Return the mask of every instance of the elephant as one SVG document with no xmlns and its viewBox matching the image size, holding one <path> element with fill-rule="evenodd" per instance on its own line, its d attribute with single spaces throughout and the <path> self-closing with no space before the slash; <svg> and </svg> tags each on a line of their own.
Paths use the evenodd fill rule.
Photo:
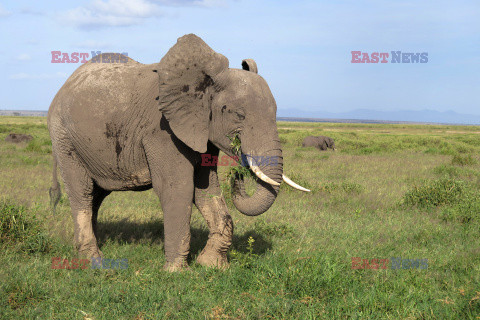
<svg viewBox="0 0 480 320">
<path fill-rule="evenodd" d="M 334 152 L 336 149 L 334 141 L 332 138 L 325 136 L 308 136 L 303 140 L 302 147 L 314 147 L 320 150 L 326 150 L 329 148 L 333 149 Z"/>
<path fill-rule="evenodd" d="M 220 188 L 216 166 L 201 166 L 202 155 L 218 156 L 220 151 L 231 157 L 239 155 L 247 160 L 245 167 L 253 173 L 256 180 L 256 191 L 251 195 L 246 194 L 243 176 L 235 175 L 232 190 L 233 202 L 238 211 L 249 216 L 260 215 L 270 208 L 277 196 L 282 181 L 300 190 L 307 191 L 283 175 L 282 151 L 276 125 L 276 103 L 267 83 L 259 74 L 255 61 L 251 59 L 242 60 L 243 69 L 230 68 L 228 59 L 215 51 L 196 35 L 189 34 L 179 38 L 175 44 L 158 63 L 144 65 L 126 56 L 124 63 L 105 63 L 89 61 L 78 68 L 67 80 L 55 96 L 49 108 L 47 120 L 53 151 L 53 183 L 49 194 L 55 205 L 60 197 L 60 189 L 56 171 L 57 163 L 69 199 L 74 225 L 74 243 L 79 255 L 98 258 L 104 256 L 97 245 L 97 216 L 102 201 L 113 191 L 142 191 L 152 188 L 159 198 L 164 217 L 164 229 L 165 271 L 188 269 L 187 258 L 190 246 L 190 221 L 193 204 L 197 207 L 207 223 L 209 230 L 207 243 L 197 258 L 198 264 L 210 267 L 225 268 L 229 265 L 226 254 L 232 243 L 233 223 Z M 255 161 L 260 156 L 275 160 L 268 163 Z M 240 142 L 240 148 L 234 149 L 234 140 Z"/>
<path fill-rule="evenodd" d="M 6 142 L 19 143 L 23 142 L 27 142 L 33 139 L 33 138 L 31 135 L 23 134 L 10 133 L 5 139 Z"/>
</svg>

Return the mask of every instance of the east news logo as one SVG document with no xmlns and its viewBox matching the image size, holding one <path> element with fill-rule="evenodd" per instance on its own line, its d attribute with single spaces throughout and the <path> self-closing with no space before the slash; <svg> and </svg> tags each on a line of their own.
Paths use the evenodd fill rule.
<svg viewBox="0 0 480 320">
<path fill-rule="evenodd" d="M 76 269 L 89 269 L 87 268 L 96 269 L 128 269 L 128 259 L 109 259 L 98 257 L 99 258 L 83 259 L 79 259 L 75 258 L 71 259 L 64 259 L 60 257 L 52 257 L 51 265 L 51 269 L 69 269 L 67 270 Z"/>
<path fill-rule="evenodd" d="M 89 53 L 85 52 L 75 52 L 71 53 L 58 51 L 51 51 L 51 57 L 52 55 L 51 63 L 84 63 L 88 62 L 89 57 Z M 91 51 L 92 58 L 91 61 L 93 63 L 128 63 L 128 52 L 118 53 L 103 53 L 103 55 L 101 51 Z"/>
<path fill-rule="evenodd" d="M 387 52 L 374 52 L 370 54 L 367 52 L 355 51 L 351 51 L 352 58 L 351 63 L 401 63 L 428 63 L 428 52 L 416 53 L 396 51 L 391 51 L 390 54 Z M 391 60 L 389 61 L 389 57 Z"/>
</svg>

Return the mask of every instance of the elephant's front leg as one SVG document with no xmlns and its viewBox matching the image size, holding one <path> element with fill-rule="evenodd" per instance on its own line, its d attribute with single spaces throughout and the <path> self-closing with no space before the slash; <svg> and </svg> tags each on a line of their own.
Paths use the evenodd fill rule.
<svg viewBox="0 0 480 320">
<path fill-rule="evenodd" d="M 205 219 L 209 228 L 209 237 L 205 247 L 197 258 L 198 263 L 205 266 L 212 266 L 222 268 L 228 267 L 227 255 L 226 254 L 232 243 L 233 229 L 233 222 L 228 210 L 219 185 L 216 167 L 199 167 L 195 173 L 195 204 Z"/>
<path fill-rule="evenodd" d="M 166 262 L 163 269 L 170 271 L 177 271 L 188 267 L 187 262 L 187 258 L 190 247 L 190 221 L 193 202 L 194 188 L 194 182 L 193 177 L 194 171 L 192 163 L 183 155 L 187 153 L 187 150 L 179 150 L 170 144 L 157 142 L 156 144 L 150 142 L 146 147 L 148 163 L 152 179 L 152 185 L 155 192 L 159 196 L 164 216 L 164 245 Z M 158 145 L 163 145 L 163 148 L 158 148 Z"/>
<path fill-rule="evenodd" d="M 164 243 L 166 262 L 163 269 L 170 271 L 177 271 L 188 267 L 187 262 L 187 257 L 189 252 L 191 235 L 190 228 L 190 221 L 193 202 L 193 184 L 192 173 L 189 180 L 187 177 L 177 177 L 173 179 L 169 176 L 159 179 L 154 178 L 152 182 L 154 189 L 159 196 L 164 216 Z"/>
<path fill-rule="evenodd" d="M 191 235 L 190 228 L 190 220 L 192 208 L 193 188 L 184 187 L 191 192 L 174 188 L 170 188 L 162 192 L 160 197 L 164 214 L 165 253 L 166 261 L 163 269 L 170 271 L 176 271 L 188 267 L 187 262 L 187 257 L 189 252 Z"/>
</svg>

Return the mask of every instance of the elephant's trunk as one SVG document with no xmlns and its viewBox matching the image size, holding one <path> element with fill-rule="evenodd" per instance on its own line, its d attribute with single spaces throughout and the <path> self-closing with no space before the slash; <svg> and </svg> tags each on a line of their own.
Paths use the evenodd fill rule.
<svg viewBox="0 0 480 320">
<path fill-rule="evenodd" d="M 277 134 L 276 137 L 268 143 L 268 147 L 264 146 L 258 149 L 253 148 L 249 149 L 249 143 L 242 140 L 243 159 L 253 156 L 254 161 L 258 165 L 258 169 L 266 176 L 274 181 L 277 186 L 263 181 L 257 178 L 255 193 L 250 196 L 246 193 L 243 178 L 237 175 L 235 178 L 233 192 L 232 196 L 235 207 L 242 213 L 249 216 L 256 216 L 261 214 L 268 210 L 275 200 L 282 180 L 283 166 L 283 161 L 281 147 Z"/>
</svg>

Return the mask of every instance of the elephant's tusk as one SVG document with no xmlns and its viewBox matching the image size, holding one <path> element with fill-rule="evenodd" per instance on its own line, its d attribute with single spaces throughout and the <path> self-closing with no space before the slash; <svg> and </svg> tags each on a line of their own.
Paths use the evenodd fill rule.
<svg viewBox="0 0 480 320">
<path fill-rule="evenodd" d="M 247 156 L 247 160 L 249 165 L 251 169 L 255 174 L 258 178 L 265 182 L 276 186 L 280 185 L 281 184 L 277 182 L 270 178 L 260 170 L 260 169 L 253 158 L 249 156 Z"/>
<path fill-rule="evenodd" d="M 290 179 L 286 176 L 282 174 L 282 177 L 285 182 L 292 187 L 302 191 L 309 192 L 311 192 L 311 190 L 305 188 L 297 184 Z"/>
</svg>

